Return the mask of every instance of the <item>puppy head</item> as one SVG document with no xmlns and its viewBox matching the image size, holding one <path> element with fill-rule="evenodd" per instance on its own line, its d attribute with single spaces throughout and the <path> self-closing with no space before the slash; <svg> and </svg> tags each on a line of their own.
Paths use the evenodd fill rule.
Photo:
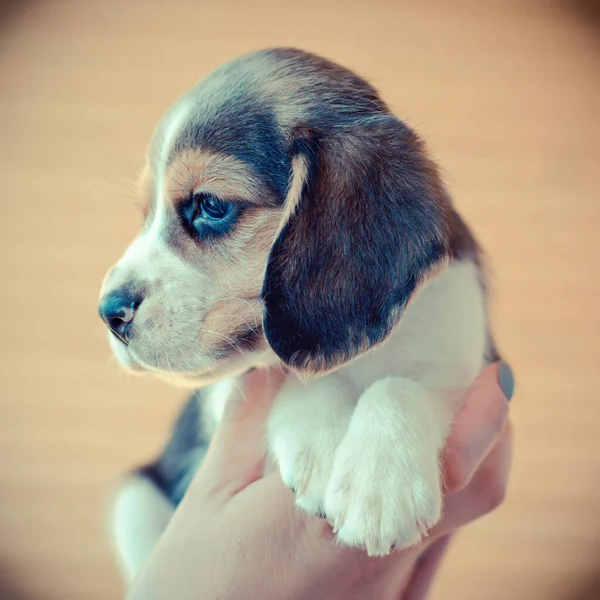
<svg viewBox="0 0 600 600">
<path fill-rule="evenodd" d="M 436 171 L 414 133 L 391 114 L 370 85 L 347 70 L 312 55 L 286 48 L 256 52 L 224 65 L 175 103 L 154 133 L 140 185 L 148 212 L 142 231 L 105 278 L 99 312 L 109 326 L 111 346 L 122 364 L 133 370 L 144 370 L 196 385 L 277 360 L 298 371 L 319 372 L 333 369 L 384 340 L 397 322 L 409 300 L 430 271 L 448 258 L 450 205 Z"/>
</svg>

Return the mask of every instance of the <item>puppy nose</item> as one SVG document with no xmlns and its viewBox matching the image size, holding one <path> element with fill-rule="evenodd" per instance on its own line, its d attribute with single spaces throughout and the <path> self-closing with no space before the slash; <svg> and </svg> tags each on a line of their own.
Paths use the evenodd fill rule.
<svg viewBox="0 0 600 600">
<path fill-rule="evenodd" d="M 140 297 L 128 292 L 122 290 L 118 290 L 107 295 L 101 300 L 99 307 L 99 312 L 100 316 L 115 336 L 119 338 L 126 346 L 129 342 L 130 332 L 135 313 L 142 300 Z"/>
</svg>

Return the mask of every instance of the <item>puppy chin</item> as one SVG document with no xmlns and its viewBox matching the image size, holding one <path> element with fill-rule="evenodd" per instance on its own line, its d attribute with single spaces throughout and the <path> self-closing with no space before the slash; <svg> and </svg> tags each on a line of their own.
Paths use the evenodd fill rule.
<svg viewBox="0 0 600 600">
<path fill-rule="evenodd" d="M 275 354 L 270 349 L 262 352 L 250 352 L 215 361 L 213 365 L 205 370 L 197 372 L 185 372 L 181 373 L 149 369 L 148 371 L 168 382 L 177 386 L 197 389 L 217 382 L 226 378 L 236 377 L 254 368 L 266 368 L 277 365 L 279 362 Z"/>
</svg>

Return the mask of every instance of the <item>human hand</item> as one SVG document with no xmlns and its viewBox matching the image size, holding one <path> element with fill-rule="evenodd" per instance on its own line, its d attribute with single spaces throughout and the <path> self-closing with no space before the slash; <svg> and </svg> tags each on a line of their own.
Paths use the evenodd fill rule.
<svg viewBox="0 0 600 600">
<path fill-rule="evenodd" d="M 396 551 L 386 557 L 370 558 L 364 551 L 336 545 L 328 522 L 295 509 L 293 494 L 283 485 L 276 470 L 263 475 L 265 451 L 264 427 L 271 403 L 284 376 L 277 371 L 256 370 L 246 376 L 244 394 L 247 401 L 228 408 L 202 465 L 151 556 L 133 583 L 129 598 L 134 599 L 251 598 L 302 599 L 398 598 L 417 600 L 424 598 L 451 534 L 462 526 L 493 510 L 504 498 L 511 454 L 511 432 L 507 417 L 508 402 L 498 383 L 498 364 L 485 370 L 472 387 L 463 406 L 457 415 L 443 455 L 445 489 L 443 518 L 420 544 Z"/>
</svg>

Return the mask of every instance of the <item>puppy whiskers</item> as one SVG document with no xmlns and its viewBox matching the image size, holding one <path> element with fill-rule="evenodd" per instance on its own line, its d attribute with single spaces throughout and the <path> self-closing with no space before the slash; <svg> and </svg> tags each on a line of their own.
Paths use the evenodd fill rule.
<svg viewBox="0 0 600 600">
<path fill-rule="evenodd" d="M 219 336 L 232 346 L 236 350 L 241 353 L 243 352 L 239 346 L 234 339 L 226 335 L 209 329 L 201 325 L 202 330 L 208 333 Z"/>
<path fill-rule="evenodd" d="M 237 319 L 243 322 L 247 327 L 253 331 L 257 331 L 259 327 L 258 321 L 255 316 L 254 322 L 255 321 L 254 325 L 251 325 L 247 320 L 240 316 L 236 315 L 216 315 L 211 318 L 228 319 Z"/>
</svg>

